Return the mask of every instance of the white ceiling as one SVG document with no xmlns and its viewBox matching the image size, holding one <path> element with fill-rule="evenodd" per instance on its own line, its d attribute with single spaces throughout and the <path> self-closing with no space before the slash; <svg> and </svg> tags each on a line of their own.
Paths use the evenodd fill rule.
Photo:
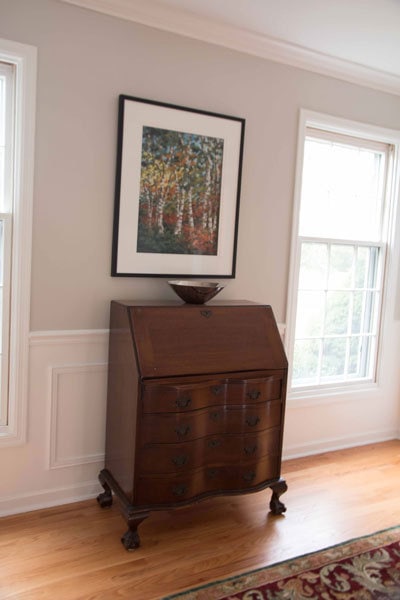
<svg viewBox="0 0 400 600">
<path fill-rule="evenodd" d="M 190 37 L 237 49 L 242 51 L 332 75 L 400 94 L 400 0 L 63 0 L 68 2 Z"/>
</svg>

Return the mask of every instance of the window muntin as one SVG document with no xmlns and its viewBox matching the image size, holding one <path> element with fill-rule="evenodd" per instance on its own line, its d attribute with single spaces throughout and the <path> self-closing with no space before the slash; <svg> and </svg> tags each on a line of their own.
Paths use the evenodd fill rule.
<svg viewBox="0 0 400 600">
<path fill-rule="evenodd" d="M 295 324 L 293 328 L 291 390 L 297 391 L 375 381 L 379 341 L 380 315 L 383 293 L 383 279 L 386 250 L 385 239 L 386 182 L 391 147 L 387 144 L 307 127 L 304 145 L 301 198 L 299 214 L 295 276 Z"/>
</svg>

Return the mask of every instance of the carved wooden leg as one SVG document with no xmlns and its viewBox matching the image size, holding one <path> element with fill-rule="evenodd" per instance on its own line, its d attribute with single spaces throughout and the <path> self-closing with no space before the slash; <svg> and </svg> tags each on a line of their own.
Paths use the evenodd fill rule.
<svg viewBox="0 0 400 600">
<path fill-rule="evenodd" d="M 110 507 L 113 501 L 111 488 L 105 480 L 103 471 L 101 471 L 98 477 L 101 484 L 105 491 L 97 496 L 97 501 L 102 508 Z"/>
<path fill-rule="evenodd" d="M 134 550 L 140 546 L 140 540 L 137 528 L 143 520 L 149 516 L 149 512 L 135 510 L 134 506 L 130 504 L 129 499 L 117 483 L 112 475 L 107 469 L 103 469 L 99 474 L 99 480 L 105 491 L 96 498 L 102 508 L 112 505 L 113 500 L 112 491 L 113 491 L 118 501 L 118 506 L 122 514 L 128 525 L 128 529 L 122 537 L 121 542 L 127 550 Z"/>
<path fill-rule="evenodd" d="M 270 486 L 273 492 L 270 503 L 270 509 L 273 514 L 277 515 L 281 514 L 286 511 L 286 506 L 278 499 L 282 494 L 287 491 L 288 488 L 285 480 L 281 479 L 274 484 Z"/>
<path fill-rule="evenodd" d="M 122 537 L 121 541 L 124 546 L 126 550 L 134 550 L 140 546 L 140 538 L 137 529 L 141 522 L 149 516 L 149 513 L 138 513 L 127 516 L 127 520 L 129 528 Z"/>
</svg>

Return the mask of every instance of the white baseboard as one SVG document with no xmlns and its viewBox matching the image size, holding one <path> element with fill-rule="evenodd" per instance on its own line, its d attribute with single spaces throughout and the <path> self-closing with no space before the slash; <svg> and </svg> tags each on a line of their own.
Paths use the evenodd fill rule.
<svg viewBox="0 0 400 600">
<path fill-rule="evenodd" d="M 363 434 L 325 439 L 302 444 L 284 445 L 283 450 L 283 460 L 287 460 L 329 452 L 376 443 L 387 441 L 395 439 L 400 439 L 399 432 L 396 429 L 383 431 L 373 431 Z"/>
<path fill-rule="evenodd" d="M 67 487 L 45 489 L 38 492 L 29 493 L 29 492 L 1 498 L 0 503 L 0 517 L 8 516 L 72 503 L 90 499 L 92 498 L 94 503 L 96 497 L 102 490 L 98 481 L 91 481 Z"/>
</svg>

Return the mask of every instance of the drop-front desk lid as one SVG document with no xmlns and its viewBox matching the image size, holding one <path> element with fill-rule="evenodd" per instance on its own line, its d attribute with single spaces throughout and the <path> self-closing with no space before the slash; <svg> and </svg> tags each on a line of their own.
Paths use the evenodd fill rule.
<svg viewBox="0 0 400 600">
<path fill-rule="evenodd" d="M 165 377 L 199 374 L 226 373 L 232 372 L 287 368 L 287 361 L 271 307 L 257 304 L 242 302 L 214 302 L 204 305 L 177 304 L 173 305 L 137 305 L 126 303 L 126 307 L 129 312 L 130 322 L 140 375 L 144 378 Z"/>
</svg>

